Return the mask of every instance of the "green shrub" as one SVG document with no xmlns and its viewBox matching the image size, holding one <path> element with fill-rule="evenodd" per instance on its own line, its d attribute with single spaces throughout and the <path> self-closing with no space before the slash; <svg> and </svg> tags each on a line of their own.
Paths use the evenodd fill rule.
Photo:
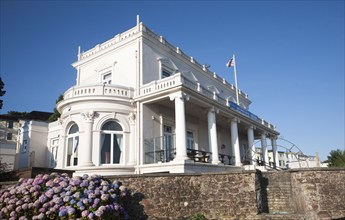
<svg viewBox="0 0 345 220">
<path fill-rule="evenodd" d="M 207 218 L 202 214 L 198 213 L 198 214 L 193 215 L 187 218 L 187 220 L 207 220 Z"/>
</svg>

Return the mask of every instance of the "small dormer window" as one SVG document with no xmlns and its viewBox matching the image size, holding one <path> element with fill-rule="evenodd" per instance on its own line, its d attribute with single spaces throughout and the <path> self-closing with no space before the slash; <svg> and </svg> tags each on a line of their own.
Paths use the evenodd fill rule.
<svg viewBox="0 0 345 220">
<path fill-rule="evenodd" d="M 164 68 L 163 67 L 161 76 L 162 80 L 163 78 L 170 77 L 172 74 L 172 72 L 166 68 Z"/>
<path fill-rule="evenodd" d="M 108 73 L 102 74 L 102 83 L 105 84 L 111 84 L 112 82 L 112 73 L 110 72 L 106 72 Z"/>
<path fill-rule="evenodd" d="M 159 69 L 160 77 L 161 79 L 169 77 L 176 73 L 178 70 L 177 66 L 173 63 L 173 61 L 168 58 L 160 58 L 159 60 L 158 58 L 159 65 Z"/>
</svg>

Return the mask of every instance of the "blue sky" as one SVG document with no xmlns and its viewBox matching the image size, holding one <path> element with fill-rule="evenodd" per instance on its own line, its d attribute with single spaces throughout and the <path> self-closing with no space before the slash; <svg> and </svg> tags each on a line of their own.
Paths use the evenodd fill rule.
<svg viewBox="0 0 345 220">
<path fill-rule="evenodd" d="M 294 143 L 306 154 L 313 155 L 318 151 L 321 159 L 325 159 L 331 150 L 344 148 L 344 92 L 344 6 L 344 1 L 163 1 L 31 1 L 1 0 L 0 74 L 5 84 L 6 95 L 2 97 L 5 102 L 1 114 L 11 110 L 28 112 L 33 110 L 52 111 L 58 96 L 75 84 L 76 72 L 70 65 L 76 60 L 78 45 L 85 51 L 136 25 L 136 15 L 140 14 L 140 20 L 156 33 L 163 36 L 172 44 L 179 47 L 187 54 L 194 57 L 199 63 L 211 65 L 210 69 L 234 84 L 233 69 L 226 69 L 225 64 L 232 54 L 236 54 L 238 85 L 240 89 L 249 94 L 252 103 L 250 111 L 276 125 L 282 137 Z"/>
</svg>

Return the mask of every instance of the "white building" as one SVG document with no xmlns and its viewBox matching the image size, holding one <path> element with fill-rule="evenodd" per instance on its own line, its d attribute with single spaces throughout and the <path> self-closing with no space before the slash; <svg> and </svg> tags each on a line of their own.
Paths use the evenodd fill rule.
<svg viewBox="0 0 345 220">
<path fill-rule="evenodd" d="M 47 143 L 48 123 L 46 122 L 48 118 L 52 113 L 33 111 L 32 112 L 19 114 L 20 115 L 10 114 L 0 115 L 0 153 L 1 163 L 7 163 L 9 170 L 14 170 L 32 167 L 47 167 L 46 161 L 47 155 Z"/>
<path fill-rule="evenodd" d="M 186 54 L 181 49 L 170 44 L 161 36 L 154 33 L 142 23 L 138 23 L 135 27 L 104 42 L 87 51 L 78 53 L 78 60 L 72 64 L 76 71 L 76 85 L 68 89 L 64 94 L 64 100 L 56 104 L 61 117 L 58 121 L 49 125 L 48 143 L 49 153 L 49 167 L 76 170 L 76 175 L 97 173 L 104 175 L 164 172 L 178 173 L 220 171 L 235 169 L 242 166 L 241 155 L 245 152 L 251 152 L 250 159 L 255 157 L 254 140 L 261 139 L 263 156 L 268 162 L 267 140 L 271 140 L 273 148 L 276 152 L 276 138 L 279 134 L 273 125 L 260 118 L 249 111 L 250 101 L 247 94 L 239 90 L 239 105 L 236 104 L 236 88 Z M 254 165 L 253 160 L 249 162 Z"/>
</svg>

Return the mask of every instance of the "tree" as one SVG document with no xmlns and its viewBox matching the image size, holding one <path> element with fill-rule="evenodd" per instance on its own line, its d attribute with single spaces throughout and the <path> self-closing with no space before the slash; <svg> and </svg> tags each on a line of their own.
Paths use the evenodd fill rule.
<svg viewBox="0 0 345 220">
<path fill-rule="evenodd" d="M 55 106 L 53 114 L 48 118 L 49 123 L 50 122 L 53 122 L 57 120 L 61 115 L 56 108 Z M 63 95 L 60 95 L 56 101 L 56 104 L 61 101 L 63 100 Z"/>
<path fill-rule="evenodd" d="M 4 85 L 5 85 L 2 80 L 0 76 L 0 97 L 3 97 L 1 96 L 5 95 L 6 91 L 4 90 L 2 89 L 4 89 Z M 1 99 L 0 100 L 0 109 L 2 109 L 3 104 L 3 100 Z"/>
<path fill-rule="evenodd" d="M 326 162 L 327 162 L 329 167 L 345 167 L 345 150 L 341 151 L 343 150 L 336 149 L 338 150 L 333 150 L 331 151 L 329 156 L 326 157 L 328 158 Z"/>
</svg>

